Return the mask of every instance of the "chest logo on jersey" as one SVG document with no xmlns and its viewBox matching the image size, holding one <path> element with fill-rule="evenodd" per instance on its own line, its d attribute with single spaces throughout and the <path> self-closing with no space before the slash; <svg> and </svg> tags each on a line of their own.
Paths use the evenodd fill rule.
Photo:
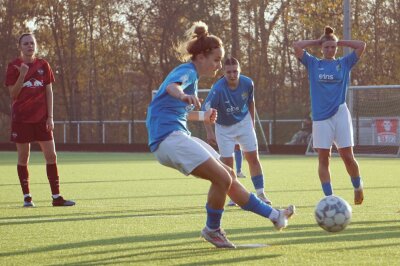
<svg viewBox="0 0 400 266">
<path fill-rule="evenodd" d="M 43 82 L 35 79 L 33 78 L 29 80 L 24 83 L 23 86 L 24 87 L 32 88 L 43 87 Z"/>
<path fill-rule="evenodd" d="M 243 92 L 241 95 L 242 99 L 244 100 L 248 98 L 248 93 L 247 92 Z"/>
<path fill-rule="evenodd" d="M 37 71 L 39 75 L 43 75 L 44 74 L 44 70 L 40 68 L 40 69 L 37 70 Z"/>
</svg>

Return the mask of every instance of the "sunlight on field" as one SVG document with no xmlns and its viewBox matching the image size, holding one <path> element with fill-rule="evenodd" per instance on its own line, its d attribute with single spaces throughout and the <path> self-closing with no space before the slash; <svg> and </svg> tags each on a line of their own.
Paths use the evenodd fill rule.
<svg viewBox="0 0 400 266">
<path fill-rule="evenodd" d="M 283 264 L 296 265 L 366 265 L 395 265 L 399 263 L 400 225 L 399 183 L 398 178 L 400 174 L 399 159 L 359 158 L 365 186 L 365 200 L 363 205 L 354 207 L 352 187 L 340 158 L 333 158 L 331 162 L 334 192 L 349 202 L 353 208 L 352 222 L 344 231 L 336 234 L 328 233 L 317 226 L 313 216 L 315 204 L 323 197 L 316 173 L 317 162 L 315 157 L 293 156 L 261 156 L 265 177 L 266 191 L 275 206 L 285 206 L 290 203 L 295 204 L 298 212 L 285 231 L 277 233 L 268 220 L 234 207 L 224 209 L 223 226 L 232 242 L 243 247 L 235 250 L 218 250 L 200 239 L 200 232 L 205 222 L 205 204 L 209 184 L 205 181 L 186 176 L 158 164 L 151 154 L 117 153 L 59 153 L 59 170 L 61 181 L 61 192 L 66 197 L 77 201 L 77 205 L 69 208 L 51 208 L 50 189 L 46 179 L 42 154 L 33 152 L 30 165 L 31 191 L 36 208 L 22 208 L 22 197 L 16 173 L 16 153 L 0 152 L 0 247 L 0 265 L 21 265 L 27 263 L 34 265 L 117 265 L 121 264 L 198 265 L 213 264 L 260 265 L 264 264 L 275 265 Z M 252 189 L 251 178 L 243 178 L 242 182 L 247 188 Z M 249 173 L 245 163 L 244 172 Z"/>
</svg>

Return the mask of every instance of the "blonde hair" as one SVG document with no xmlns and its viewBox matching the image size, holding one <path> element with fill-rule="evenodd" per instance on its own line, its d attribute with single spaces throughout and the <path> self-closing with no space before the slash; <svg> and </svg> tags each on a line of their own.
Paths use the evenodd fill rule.
<svg viewBox="0 0 400 266">
<path fill-rule="evenodd" d="M 192 27 L 185 32 L 185 37 L 183 41 L 179 42 L 175 48 L 177 55 L 178 59 L 182 61 L 186 61 L 189 59 L 194 60 L 198 54 L 203 54 L 206 56 L 210 54 L 212 50 L 218 48 L 222 48 L 223 46 L 221 39 L 213 35 L 209 34 L 208 30 L 208 26 L 202 21 L 197 22 L 193 23 Z"/>
<path fill-rule="evenodd" d="M 334 34 L 334 30 L 333 28 L 329 26 L 325 26 L 324 33 L 320 38 L 321 44 L 327 41 L 338 41 L 338 37 Z"/>
</svg>

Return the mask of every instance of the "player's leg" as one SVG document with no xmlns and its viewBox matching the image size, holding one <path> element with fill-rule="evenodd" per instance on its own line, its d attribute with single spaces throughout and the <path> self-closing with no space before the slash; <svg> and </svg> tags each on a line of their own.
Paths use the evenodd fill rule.
<svg viewBox="0 0 400 266">
<path fill-rule="evenodd" d="M 221 226 L 221 221 L 224 209 L 224 205 L 227 192 L 232 182 L 231 177 L 227 171 L 217 159 L 219 155 L 212 147 L 203 141 L 195 137 L 191 137 L 181 131 L 177 131 L 172 133 L 165 139 L 161 142 L 158 148 L 154 153 L 157 159 L 162 165 L 176 169 L 186 175 L 193 175 L 211 182 L 206 205 L 207 218 L 205 226 L 201 233 L 206 240 L 218 247 L 235 247 L 227 238 Z"/>
<path fill-rule="evenodd" d="M 59 182 L 59 178 L 57 164 L 57 156 L 55 148 L 54 140 L 41 141 L 38 141 L 45 158 L 46 162 L 46 171 L 51 190 L 52 194 L 52 206 L 71 206 L 75 205 L 75 202 L 70 200 L 65 200 L 60 194 Z"/>
<path fill-rule="evenodd" d="M 17 171 L 21 186 L 24 197 L 24 207 L 33 207 L 35 206 L 32 200 L 32 197 L 30 193 L 30 183 L 28 167 L 29 160 L 30 154 L 30 144 L 34 139 L 34 134 L 33 129 L 31 124 L 21 123 L 12 122 L 11 129 L 11 133 L 10 140 L 16 143 L 17 152 L 18 156 Z"/>
<path fill-rule="evenodd" d="M 216 124 L 215 129 L 216 139 L 219 151 L 221 156 L 220 159 L 223 163 L 231 168 L 233 168 L 233 155 L 236 143 L 235 137 L 236 135 L 236 128 L 233 124 L 233 126 L 229 126 L 227 127 Z M 231 198 L 227 204 L 227 206 L 237 206 L 237 205 Z"/>
<path fill-rule="evenodd" d="M 251 193 L 249 193 L 239 181 L 238 179 L 234 177 L 234 171 L 227 166 L 224 167 L 231 173 L 232 179 L 232 183 L 228 192 L 228 195 L 243 209 L 257 214 L 267 218 L 271 220 L 277 230 L 281 230 L 286 227 L 288 223 L 288 219 L 295 213 L 295 206 L 289 204 L 288 208 L 279 210 L 272 207 Z"/>
<path fill-rule="evenodd" d="M 243 158 L 241 149 L 239 144 L 235 144 L 234 153 L 235 160 L 236 172 L 236 176 L 240 178 L 244 178 L 247 177 L 243 174 L 242 169 L 242 162 Z"/>
<path fill-rule="evenodd" d="M 317 149 L 318 153 L 318 173 L 322 188 L 325 195 L 326 196 L 332 195 L 333 193 L 333 189 L 331 183 L 330 169 L 329 166 L 331 155 L 331 150 L 329 149 Z"/>
<path fill-rule="evenodd" d="M 258 197 L 266 203 L 270 205 L 273 203 L 267 198 L 265 194 L 264 179 L 264 177 L 262 169 L 257 150 L 253 151 L 247 152 L 243 152 L 248 163 L 252 181 Z"/>
<path fill-rule="evenodd" d="M 354 203 L 358 205 L 358 204 L 362 204 L 364 198 L 363 187 L 363 183 L 360 174 L 359 166 L 354 156 L 353 149 L 354 144 L 353 131 L 352 121 L 351 116 L 346 104 L 340 105 L 337 113 L 335 114 L 334 119 L 336 131 L 335 138 L 335 142 L 338 148 L 341 157 L 345 165 L 347 171 L 350 177 L 354 190 Z"/>
<path fill-rule="evenodd" d="M 329 165 L 331 156 L 331 147 L 333 143 L 334 139 L 334 125 L 331 119 L 320 121 L 314 121 L 312 126 L 313 126 L 312 134 L 313 140 L 313 147 L 317 150 L 318 154 L 318 173 L 324 195 L 327 196 L 333 194 L 333 190 L 331 182 L 331 178 Z"/>
<path fill-rule="evenodd" d="M 242 148 L 246 159 L 248 163 L 252 182 L 256 191 L 258 197 L 266 203 L 271 205 L 272 203 L 265 195 L 264 181 L 264 177 L 263 172 L 259 158 L 258 151 L 258 144 L 255 131 L 252 122 L 250 115 L 248 115 L 239 123 L 241 124 L 238 130 L 238 135 L 237 140 Z"/>
<path fill-rule="evenodd" d="M 28 167 L 30 152 L 30 143 L 16 143 L 18 158 L 17 171 L 20 182 L 21 187 L 24 197 L 24 207 L 33 207 L 35 206 L 32 200 L 32 197 L 30 193 L 30 184 Z"/>
</svg>

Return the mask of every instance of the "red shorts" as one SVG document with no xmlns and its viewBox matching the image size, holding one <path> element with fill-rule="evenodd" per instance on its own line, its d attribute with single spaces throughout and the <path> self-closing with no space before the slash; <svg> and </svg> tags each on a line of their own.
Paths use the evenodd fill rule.
<svg viewBox="0 0 400 266">
<path fill-rule="evenodd" d="M 12 122 L 11 128 L 11 132 L 10 141 L 17 143 L 28 143 L 36 141 L 48 141 L 53 139 L 53 131 L 46 131 L 46 121 L 35 123 L 22 123 Z"/>
</svg>

